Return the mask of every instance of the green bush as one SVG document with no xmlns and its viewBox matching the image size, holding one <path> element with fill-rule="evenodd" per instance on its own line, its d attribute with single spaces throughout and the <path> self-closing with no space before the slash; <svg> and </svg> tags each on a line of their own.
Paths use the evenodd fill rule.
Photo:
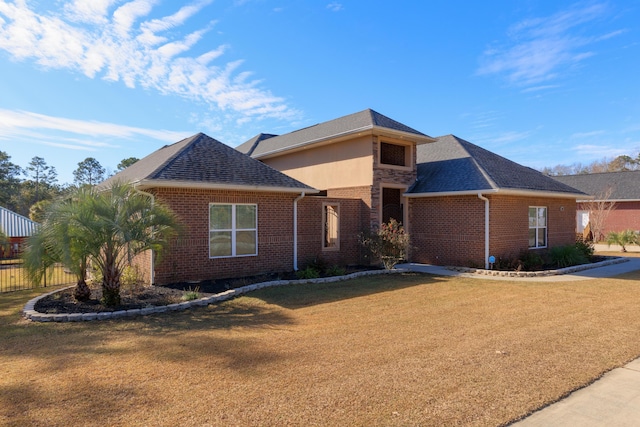
<svg viewBox="0 0 640 427">
<path fill-rule="evenodd" d="M 549 257 L 552 264 L 558 268 L 563 268 L 588 263 L 589 259 L 584 254 L 577 246 L 572 244 L 572 245 L 559 246 L 551 248 L 549 252 Z"/>
<path fill-rule="evenodd" d="M 375 232 L 365 235 L 361 235 L 361 242 L 364 247 L 368 249 L 375 258 L 380 260 L 386 269 L 391 269 L 400 261 L 406 259 L 409 243 L 409 236 L 405 231 L 400 223 L 394 219 L 390 219 L 389 223 L 383 223 Z"/>
<path fill-rule="evenodd" d="M 325 275 L 328 276 L 340 276 L 345 275 L 346 271 L 346 269 L 342 267 L 340 267 L 336 265 L 333 265 L 325 269 Z"/>
<path fill-rule="evenodd" d="M 304 269 L 300 270 L 296 272 L 296 277 L 299 279 L 312 279 L 319 278 L 320 276 L 320 272 L 312 266 L 309 266 Z"/>
<path fill-rule="evenodd" d="M 199 286 L 196 286 L 194 290 L 189 287 L 189 289 L 184 291 L 184 293 L 181 298 L 184 301 L 190 301 L 198 299 L 200 295 L 199 294 L 199 290 L 200 290 Z"/>
<path fill-rule="evenodd" d="M 621 252 L 627 252 L 626 246 L 633 244 L 637 244 L 639 240 L 638 233 L 632 230 L 626 230 L 619 232 L 610 232 L 606 237 L 606 242 L 609 246 L 613 244 L 621 246 Z"/>
<path fill-rule="evenodd" d="M 595 250 L 594 246 L 592 242 L 587 242 L 581 239 L 577 241 L 576 240 L 575 246 L 579 252 L 580 251 L 589 261 L 593 255 Z"/>
</svg>

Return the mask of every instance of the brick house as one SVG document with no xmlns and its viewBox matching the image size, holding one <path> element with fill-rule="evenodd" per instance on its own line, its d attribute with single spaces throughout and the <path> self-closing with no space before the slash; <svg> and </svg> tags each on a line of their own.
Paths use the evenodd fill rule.
<svg viewBox="0 0 640 427">
<path fill-rule="evenodd" d="M 412 261 L 442 264 L 484 264 L 489 254 L 498 256 L 574 242 L 575 199 L 585 195 L 550 178 L 452 136 L 436 139 L 369 109 L 282 135 L 260 134 L 233 150 L 203 133 L 158 150 L 106 181 L 103 186 L 116 180 L 127 181 L 171 207 L 186 225 L 186 232 L 155 267 L 147 256 L 144 270 L 156 272 L 150 280 L 156 283 L 229 277 L 295 270 L 318 258 L 329 264 L 348 265 L 362 263 L 358 234 L 392 218 L 402 221 L 413 239 Z"/>
<path fill-rule="evenodd" d="M 622 171 L 616 172 L 559 176 L 553 176 L 555 180 L 575 188 L 593 197 L 595 202 L 602 201 L 614 203 L 613 208 L 606 217 L 602 231 L 603 236 L 612 231 L 636 230 L 640 232 L 640 171 Z M 589 209 L 584 199 L 578 199 L 576 223 L 578 232 L 582 233 L 589 221 Z"/>
</svg>

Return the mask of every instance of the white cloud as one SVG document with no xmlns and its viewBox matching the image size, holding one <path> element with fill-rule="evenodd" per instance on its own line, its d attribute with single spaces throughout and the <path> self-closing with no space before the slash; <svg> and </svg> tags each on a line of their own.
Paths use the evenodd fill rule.
<svg viewBox="0 0 640 427">
<path fill-rule="evenodd" d="M 571 139 L 581 139 L 590 138 L 603 135 L 606 133 L 604 130 L 596 130 L 598 131 L 581 132 L 575 133 L 570 136 Z"/>
<path fill-rule="evenodd" d="M 553 85 L 540 85 L 540 83 L 556 79 L 569 67 L 573 66 L 596 54 L 589 47 L 599 41 L 614 37 L 624 31 L 620 30 L 597 36 L 582 36 L 583 28 L 594 23 L 608 13 L 607 6 L 602 3 L 593 3 L 585 5 L 580 4 L 569 9 L 558 12 L 552 16 L 525 20 L 514 25 L 508 30 L 509 42 L 488 48 L 484 53 L 477 74 L 482 75 L 502 75 L 512 84 L 523 86 L 537 85 L 537 90 Z"/>
<path fill-rule="evenodd" d="M 333 2 L 327 5 L 327 9 L 328 9 L 333 12 L 337 12 L 343 10 L 343 5 L 340 3 L 337 2 Z"/>
<path fill-rule="evenodd" d="M 212 0 L 195 1 L 179 8 L 175 13 L 159 18 L 149 18 L 158 0 L 131 0 L 123 3 L 116 0 L 69 0 L 54 11 L 37 13 L 31 4 L 23 1 L 11 3 L 0 0 L 0 49 L 5 50 L 17 61 L 33 60 L 44 67 L 77 71 L 90 78 L 98 77 L 110 81 L 120 81 L 130 88 L 141 86 L 166 94 L 204 101 L 213 107 L 236 115 L 238 121 L 244 121 L 259 115 L 267 118 L 290 119 L 299 113 L 287 106 L 283 98 L 275 96 L 258 81 L 249 79 L 251 73 L 239 70 L 242 60 L 217 63 L 228 50 L 228 45 L 223 43 L 205 53 L 189 54 L 208 35 L 215 21 L 205 27 L 184 34 L 179 31 L 189 18 L 202 11 Z"/>
<path fill-rule="evenodd" d="M 156 130 L 126 126 L 111 123 L 95 121 L 87 121 L 51 116 L 25 111 L 15 111 L 0 109 L 0 140 L 27 140 L 41 144 L 78 150 L 92 150 L 113 147 L 111 141 L 115 139 L 134 139 L 143 137 L 170 143 L 177 141 L 189 136 L 189 132 L 181 132 L 162 130 Z"/>
</svg>

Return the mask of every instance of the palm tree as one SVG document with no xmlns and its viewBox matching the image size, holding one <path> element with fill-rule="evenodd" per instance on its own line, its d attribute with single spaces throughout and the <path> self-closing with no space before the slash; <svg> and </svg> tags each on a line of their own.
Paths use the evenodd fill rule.
<svg viewBox="0 0 640 427">
<path fill-rule="evenodd" d="M 626 246 L 630 244 L 634 244 L 638 243 L 638 235 L 635 231 L 631 230 L 626 230 L 619 232 L 609 232 L 606 238 L 606 242 L 609 246 L 613 244 L 621 246 L 621 252 L 627 252 Z"/>
<path fill-rule="evenodd" d="M 99 192 L 92 188 L 82 188 L 71 197 L 53 207 L 38 233 L 43 233 L 39 240 L 34 238 L 33 248 L 29 250 L 37 260 L 37 254 L 50 254 L 51 258 L 58 260 L 77 275 L 79 282 L 86 277 L 86 265 L 89 260 L 96 266 L 102 277 L 102 303 L 107 306 L 117 306 L 120 302 L 120 278 L 125 267 L 131 264 L 135 256 L 147 250 L 153 250 L 157 257 L 180 229 L 176 217 L 171 210 L 144 194 L 137 191 L 129 184 L 116 183 L 109 189 Z"/>
</svg>

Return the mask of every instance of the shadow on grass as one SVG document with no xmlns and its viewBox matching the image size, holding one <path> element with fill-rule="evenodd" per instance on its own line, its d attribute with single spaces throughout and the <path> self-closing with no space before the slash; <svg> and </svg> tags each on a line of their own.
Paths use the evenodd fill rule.
<svg viewBox="0 0 640 427">
<path fill-rule="evenodd" d="M 294 310 L 300 308 L 354 298 L 366 296 L 383 292 L 389 292 L 420 285 L 438 283 L 445 279 L 429 274 L 409 272 L 393 274 L 375 275 L 337 282 L 295 285 L 288 285 L 262 289 L 247 295 L 281 307 Z"/>
</svg>

